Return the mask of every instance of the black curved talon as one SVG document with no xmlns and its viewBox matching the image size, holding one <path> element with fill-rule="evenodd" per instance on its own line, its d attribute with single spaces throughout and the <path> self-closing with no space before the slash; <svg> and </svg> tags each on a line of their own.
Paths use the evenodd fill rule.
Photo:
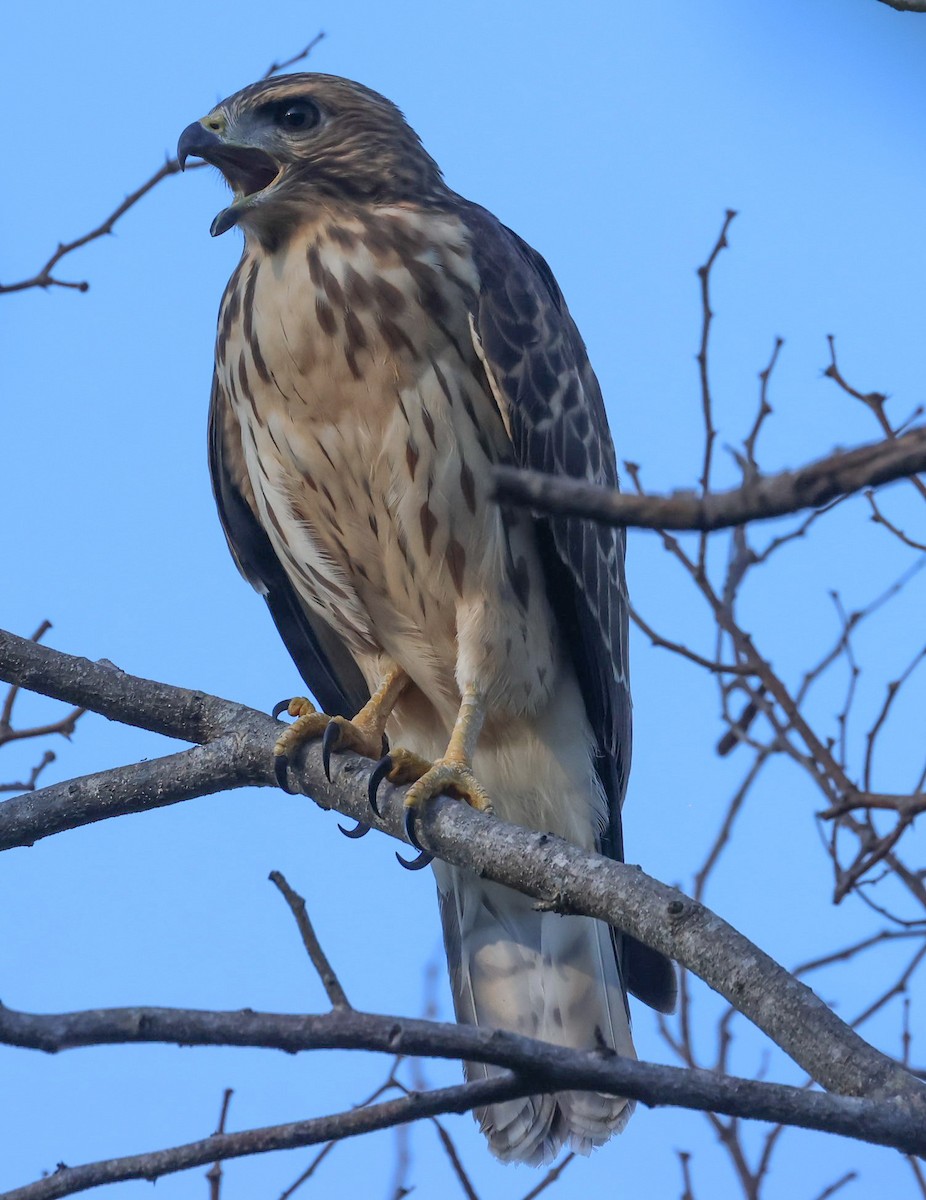
<svg viewBox="0 0 926 1200">
<path fill-rule="evenodd" d="M 402 867 L 410 871 L 417 871 L 422 869 L 428 865 L 433 861 L 433 855 L 427 851 L 423 850 L 415 859 L 411 860 L 404 859 L 398 852 L 395 853 L 396 859 Z"/>
<path fill-rule="evenodd" d="M 354 829 L 347 829 L 339 823 L 337 827 L 343 835 L 351 839 L 358 839 L 366 835 L 371 830 L 370 826 L 358 821 Z"/>
<path fill-rule="evenodd" d="M 423 847 L 420 843 L 415 830 L 415 822 L 417 814 L 415 807 L 407 806 L 404 810 L 403 823 L 406 834 L 411 845 L 420 852 L 425 852 Z"/>
<path fill-rule="evenodd" d="M 397 851 L 396 856 L 397 860 L 402 867 L 411 871 L 421 870 L 433 861 L 433 855 L 421 846 L 415 831 L 415 823 L 417 811 L 413 806 L 405 807 L 403 822 L 406 834 L 412 846 L 420 852 L 413 860 L 404 859 Z"/>
<path fill-rule="evenodd" d="M 377 794 L 383 780 L 393 768 L 391 756 L 387 754 L 375 765 L 368 782 L 367 795 L 370 806 L 377 817 L 383 816 L 377 804 Z"/>
<path fill-rule="evenodd" d="M 335 749 L 340 738 L 340 731 L 337 725 L 332 722 L 326 726 L 323 736 L 322 743 L 322 762 L 324 772 L 328 781 L 331 782 L 330 765 L 331 752 Z"/>
<path fill-rule="evenodd" d="M 288 710 L 292 698 L 279 701 L 270 712 L 273 718 L 278 719 L 284 711 Z"/>
<path fill-rule="evenodd" d="M 280 788 L 289 794 L 294 794 L 288 783 L 287 775 L 288 763 L 288 759 L 286 755 L 276 755 L 274 759 L 274 771 L 276 779 Z"/>
</svg>

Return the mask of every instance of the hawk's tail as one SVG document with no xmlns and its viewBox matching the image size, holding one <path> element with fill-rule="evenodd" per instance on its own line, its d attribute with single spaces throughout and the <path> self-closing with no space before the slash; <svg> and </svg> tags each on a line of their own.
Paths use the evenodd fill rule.
<svg viewBox="0 0 926 1200">
<path fill-rule="evenodd" d="M 435 864 L 456 1015 L 459 1022 L 506 1030 L 576 1049 L 592 1049 L 604 1044 L 624 1056 L 634 1057 L 624 991 L 608 927 L 590 918 L 537 912 L 531 899 L 457 869 Z M 494 1155 L 505 1162 L 550 1163 L 564 1145 L 585 1155 L 625 1126 L 634 1105 L 623 1098 L 588 1092 L 562 1092 L 551 1095 L 538 1095 L 485 1107 L 475 1113 Z M 487 1078 L 499 1070 L 482 1064 L 466 1063 L 467 1079 Z"/>
</svg>

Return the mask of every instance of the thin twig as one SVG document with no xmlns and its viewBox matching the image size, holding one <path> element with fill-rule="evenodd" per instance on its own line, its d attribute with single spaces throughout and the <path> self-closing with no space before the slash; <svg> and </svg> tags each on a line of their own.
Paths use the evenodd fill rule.
<svg viewBox="0 0 926 1200">
<path fill-rule="evenodd" d="M 758 465 L 756 457 L 756 447 L 759 434 L 766 419 L 773 411 L 768 399 L 769 383 L 781 350 L 784 343 L 782 337 L 775 337 L 772 353 L 768 363 L 764 369 L 759 372 L 760 387 L 759 394 L 759 404 L 756 417 L 749 433 L 744 441 L 744 449 L 747 462 L 752 469 L 752 473 L 758 473 Z"/>
<path fill-rule="evenodd" d="M 223 1173 L 221 1160 L 216 1160 L 206 1175 L 209 1185 L 209 1192 L 210 1200 L 221 1200 L 221 1184 Z M 218 1135 L 224 1134 L 230 1101 L 234 1091 L 228 1087 L 224 1092 L 219 1121 L 216 1131 Z"/>
<path fill-rule="evenodd" d="M 544 1178 L 521 1199 L 523 1200 L 533 1200 L 556 1182 L 571 1163 L 575 1160 L 576 1156 L 574 1152 L 569 1152 L 560 1163 L 550 1168 Z"/>
<path fill-rule="evenodd" d="M 33 288 L 59 287 L 84 292 L 89 290 L 90 284 L 85 280 L 80 281 L 64 280 L 53 274 L 55 268 L 61 260 L 74 251 L 98 239 L 111 234 L 117 222 L 145 196 L 166 178 L 177 174 L 182 170 L 176 157 L 170 157 L 142 185 L 132 192 L 95 228 L 72 241 L 60 243 L 44 264 L 33 276 L 11 284 L 0 284 L 0 294 L 17 292 Z M 279 71 L 305 59 L 326 35 L 320 31 L 299 53 L 280 63 L 273 63 L 261 78 L 268 78 Z M 202 168 L 206 163 L 190 163 L 186 170 Z"/>
<path fill-rule="evenodd" d="M 742 676 L 755 674 L 752 668 L 738 664 L 730 664 L 713 661 L 693 651 L 679 643 L 670 640 L 657 633 L 642 617 L 632 605 L 628 605 L 630 618 L 649 639 L 654 647 L 666 649 L 679 656 L 689 660 L 713 673 Z"/>
<path fill-rule="evenodd" d="M 352 1009 L 341 984 L 321 946 L 308 915 L 305 900 L 292 889 L 281 872 L 275 870 L 270 873 L 269 878 L 280 891 L 287 903 L 296 921 L 306 951 L 321 980 L 333 1009 L 344 1010 Z"/>
<path fill-rule="evenodd" d="M 478 1195 L 463 1165 L 455 1145 L 444 1125 L 436 1117 L 431 1120 L 435 1127 L 442 1146 L 447 1156 L 456 1177 L 462 1188 L 467 1200 L 480 1200 Z"/>
<path fill-rule="evenodd" d="M 0 793 L 22 793 L 35 792 L 38 780 L 48 765 L 56 761 L 56 753 L 46 750 L 37 764 L 32 768 L 28 780 L 0 784 Z"/>
<path fill-rule="evenodd" d="M 883 526 L 891 532 L 896 538 L 909 547 L 918 551 L 926 552 L 926 545 L 911 538 L 885 516 L 876 501 L 873 491 L 869 490 L 864 493 L 872 509 L 872 522 Z"/>
<path fill-rule="evenodd" d="M 835 337 L 828 335 L 827 340 L 830 352 L 830 362 L 823 372 L 826 377 L 830 378 L 848 395 L 864 404 L 872 413 L 888 439 L 896 439 L 897 431 L 888 419 L 885 409 L 888 398 L 884 393 L 877 392 L 863 393 L 851 386 L 842 374 L 837 363 L 835 347 Z M 911 482 L 924 498 L 926 498 L 926 484 L 912 475 Z"/>
<path fill-rule="evenodd" d="M 912 1156 L 906 1156 L 906 1160 L 912 1171 L 921 1196 L 926 1200 L 926 1175 L 918 1159 Z"/>
<path fill-rule="evenodd" d="M 832 1184 L 826 1187 L 816 1198 L 816 1200 L 828 1200 L 846 1185 L 858 1178 L 858 1172 L 853 1170 L 848 1172 Z"/>
<path fill-rule="evenodd" d="M 710 283 L 713 266 L 722 250 L 728 246 L 727 235 L 730 225 L 737 214 L 730 208 L 725 214 L 725 218 L 719 235 L 706 262 L 697 271 L 700 287 L 702 307 L 702 321 L 701 340 L 697 356 L 705 436 L 705 448 L 700 482 L 702 498 L 710 493 L 712 460 L 716 431 L 713 415 L 713 406 L 708 363 L 708 352 L 711 328 L 714 316 L 710 300 Z M 698 571 L 704 573 L 707 549 L 707 537 L 701 536 L 698 557 Z"/>
<path fill-rule="evenodd" d="M 289 1200 L 300 1187 L 311 1178 L 324 1160 L 339 1143 L 335 1139 L 326 1143 L 321 1150 L 312 1160 L 309 1165 L 297 1178 L 280 1196 L 278 1200 Z M 368 1107 L 388 1091 L 398 1086 L 395 1075 L 398 1066 L 402 1060 L 402 1056 L 397 1056 L 392 1063 L 387 1077 L 383 1084 L 379 1085 L 373 1092 L 355 1107 L 360 1108 Z"/>
<path fill-rule="evenodd" d="M 267 79 L 280 72 L 308 58 L 312 51 L 326 36 L 325 31 L 319 31 L 302 50 L 290 58 L 278 63 L 272 63 L 263 74 L 262 78 Z"/>
<path fill-rule="evenodd" d="M 677 1151 L 683 1179 L 683 1192 L 680 1200 L 695 1200 L 692 1184 L 690 1165 L 691 1153 L 683 1151 Z"/>
</svg>

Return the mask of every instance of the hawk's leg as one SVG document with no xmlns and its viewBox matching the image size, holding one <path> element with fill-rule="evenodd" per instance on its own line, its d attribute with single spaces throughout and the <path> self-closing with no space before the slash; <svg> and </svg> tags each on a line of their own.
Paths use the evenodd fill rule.
<svg viewBox="0 0 926 1200">
<path fill-rule="evenodd" d="M 323 737 L 323 766 L 329 778 L 330 755 L 334 751 L 353 750 L 366 757 L 377 759 L 382 755 L 385 725 L 396 703 L 409 682 L 409 677 L 400 667 L 393 665 L 384 676 L 380 685 L 367 703 L 352 720 L 339 716 L 330 717 L 317 711 L 307 698 L 297 697 L 288 702 L 286 709 L 296 720 L 281 734 L 274 747 L 276 776 L 282 788 L 287 789 L 286 772 L 288 760 L 297 747 L 319 736 Z"/>
<path fill-rule="evenodd" d="M 399 858 L 403 865 L 424 866 L 431 856 L 422 850 L 414 829 L 415 819 L 422 805 L 441 794 L 446 793 L 464 800 L 479 811 L 491 814 L 493 810 L 492 799 L 476 778 L 472 768 L 472 759 L 486 715 L 485 696 L 471 683 L 465 689 L 449 743 L 445 754 L 421 774 L 405 795 L 405 829 L 411 844 L 423 852 L 423 858 L 410 864 Z"/>
</svg>

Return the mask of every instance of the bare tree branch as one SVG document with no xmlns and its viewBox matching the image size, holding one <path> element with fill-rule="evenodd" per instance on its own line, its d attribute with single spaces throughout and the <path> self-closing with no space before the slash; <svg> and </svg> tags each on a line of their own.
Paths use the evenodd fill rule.
<svg viewBox="0 0 926 1200">
<path fill-rule="evenodd" d="M 887 416 L 886 407 L 888 396 L 880 392 L 863 393 L 849 384 L 841 372 L 837 362 L 834 335 L 828 335 L 827 340 L 830 352 L 830 362 L 823 372 L 825 376 L 832 379 L 844 393 L 859 401 L 871 411 L 880 427 L 888 439 L 896 439 L 900 431 Z M 921 495 L 926 499 L 926 482 L 913 477 L 911 482 Z M 919 416 L 922 411 L 921 407 L 914 415 Z"/>
<path fill-rule="evenodd" d="M 727 235 L 730 225 L 737 215 L 735 210 L 728 209 L 717 240 L 706 261 L 697 271 L 699 281 L 702 307 L 702 324 L 701 341 L 697 355 L 703 419 L 705 432 L 703 461 L 700 485 L 702 498 L 709 494 L 712 482 L 711 475 L 714 444 L 717 434 L 713 414 L 713 403 L 708 362 L 711 328 L 714 317 L 710 297 L 710 286 L 712 269 L 721 251 L 728 246 Z M 707 539 L 703 535 L 699 542 L 698 561 L 699 570 L 704 571 L 707 552 Z"/>
<path fill-rule="evenodd" d="M 165 1150 L 112 1159 L 71 1168 L 63 1164 L 50 1176 L 0 1195 L 0 1200 L 57 1200 L 97 1186 L 133 1179 L 153 1180 L 215 1161 L 317 1144 L 324 1141 L 341 1140 L 440 1113 L 464 1112 L 475 1106 L 503 1101 L 527 1094 L 533 1085 L 507 1074 L 492 1079 L 433 1091 L 423 1096 L 403 1097 L 374 1106 L 308 1120 L 234 1133 L 216 1134 L 203 1140 Z"/>
<path fill-rule="evenodd" d="M 824 1087 L 847 1094 L 875 1096 L 904 1095 L 926 1112 L 926 1089 L 894 1062 L 863 1041 L 802 984 L 708 909 L 629 866 L 587 853 L 550 835 L 528 832 L 444 798 L 428 806 L 418 829 L 422 842 L 439 857 L 532 896 L 554 909 L 586 913 L 624 930 L 690 968 L 754 1022 Z M 183 737 L 198 741 L 208 735 L 219 740 L 169 758 L 92 776 L 0 804 L 0 846 L 29 844 L 48 833 L 120 813 L 177 802 L 196 794 L 242 784 L 275 785 L 272 750 L 280 725 L 272 719 L 226 701 L 129 676 L 6 634 L 0 635 L 0 678 L 65 698 L 74 698 L 114 718 L 124 705 L 127 721 Z M 364 788 L 373 764 L 353 754 L 339 755 L 329 783 L 322 768 L 320 747 L 315 743 L 293 761 L 292 783 L 320 804 L 404 839 L 401 788 L 384 793 L 383 818 L 373 820 Z"/>
<path fill-rule="evenodd" d="M 223 1171 L 221 1160 L 217 1159 L 206 1174 L 206 1178 L 209 1184 L 209 1200 L 221 1200 L 221 1186 Z M 219 1121 L 216 1131 L 218 1135 L 224 1134 L 230 1101 L 233 1094 L 233 1089 L 226 1088 L 223 1095 Z"/>
<path fill-rule="evenodd" d="M 14 709 L 21 689 L 16 685 L 11 685 L 0 708 L 0 747 L 12 742 L 57 735 L 70 739 L 74 732 L 77 722 L 87 711 L 81 707 L 76 707 L 57 721 L 24 728 L 13 728 Z M 57 759 L 54 751 L 46 750 L 39 761 L 31 770 L 28 780 L 0 783 L 0 793 L 31 791 L 35 789 L 38 780 L 46 768 Z M 32 642 L 38 643 L 52 627 L 50 620 L 43 620 L 31 637 Z"/>
<path fill-rule="evenodd" d="M 576 1156 L 573 1151 L 565 1156 L 561 1162 L 552 1167 L 541 1181 L 524 1196 L 521 1200 L 534 1200 L 557 1181 L 569 1165 L 575 1160 Z"/>
<path fill-rule="evenodd" d="M 839 451 L 799 469 L 761 477 L 730 491 L 699 495 L 692 492 L 676 492 L 666 496 L 624 494 L 579 480 L 502 466 L 494 469 L 495 497 L 501 502 L 529 506 L 537 511 L 588 518 L 608 524 L 657 530 L 711 531 L 792 514 L 807 508 L 818 508 L 836 498 L 926 471 L 926 427 L 921 426 L 900 436 L 875 442 L 847 451 Z"/>
<path fill-rule="evenodd" d="M 306 951 L 321 980 L 329 1000 L 335 1009 L 352 1009 L 347 996 L 319 941 L 309 918 L 304 898 L 292 889 L 280 871 L 271 871 L 269 878 L 283 895 L 296 921 Z"/>
<path fill-rule="evenodd" d="M 926 1152 L 926 1127 L 917 1098 L 926 1090 L 915 1080 L 915 1089 L 900 1097 L 871 1098 L 828 1094 L 781 1084 L 759 1082 L 709 1071 L 666 1066 L 619 1057 L 612 1053 L 577 1051 L 505 1032 L 418 1019 L 335 1009 L 323 1014 L 295 1015 L 245 1011 L 223 1012 L 157 1008 L 112 1009 L 60 1014 L 28 1014 L 0 1006 L 0 1039 L 6 1044 L 52 1052 L 88 1045 L 169 1043 L 191 1046 L 249 1046 L 293 1052 L 344 1049 L 484 1062 L 513 1071 L 522 1080 L 523 1092 L 584 1089 L 626 1096 L 651 1106 L 667 1105 L 822 1130 L 921 1154 Z"/>
</svg>

